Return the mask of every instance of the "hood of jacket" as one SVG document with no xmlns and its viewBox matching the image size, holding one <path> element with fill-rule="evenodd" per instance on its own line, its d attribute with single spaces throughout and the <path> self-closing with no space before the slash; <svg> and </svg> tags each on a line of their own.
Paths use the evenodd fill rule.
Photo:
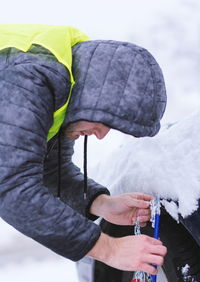
<svg viewBox="0 0 200 282">
<path fill-rule="evenodd" d="M 160 121 L 166 108 L 166 93 L 164 81 L 161 69 L 155 59 L 147 50 L 132 43 L 103 40 L 81 42 L 74 46 L 72 51 L 73 55 L 72 71 L 74 76 L 75 82 L 67 112 L 64 127 L 70 123 L 82 120 L 93 122 L 99 122 L 125 133 L 136 137 L 153 136 L 160 130 Z"/>
</svg>

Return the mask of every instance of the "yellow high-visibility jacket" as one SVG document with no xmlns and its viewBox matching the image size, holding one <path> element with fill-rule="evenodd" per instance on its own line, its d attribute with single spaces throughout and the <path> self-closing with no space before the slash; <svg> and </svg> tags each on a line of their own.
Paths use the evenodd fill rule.
<svg viewBox="0 0 200 282">
<path fill-rule="evenodd" d="M 20 24 L 0 24 L 0 50 L 10 47 L 14 47 L 25 52 L 27 52 L 33 44 L 38 44 L 49 50 L 58 60 L 61 63 L 66 66 L 70 74 L 71 86 L 72 84 L 71 91 L 74 84 L 74 81 L 72 71 L 72 47 L 79 42 L 85 41 L 89 39 L 88 36 L 83 33 L 79 30 L 70 26 L 48 25 L 21 24 Z M 52 126 L 49 131 L 47 140 L 49 140 L 56 135 L 60 128 L 64 120 L 67 107 L 69 100 L 69 98 L 66 103 L 54 113 L 54 121 Z"/>
</svg>

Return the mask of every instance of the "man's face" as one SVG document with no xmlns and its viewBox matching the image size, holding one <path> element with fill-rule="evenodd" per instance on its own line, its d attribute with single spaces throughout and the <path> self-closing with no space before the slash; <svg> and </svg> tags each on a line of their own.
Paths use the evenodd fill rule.
<svg viewBox="0 0 200 282">
<path fill-rule="evenodd" d="M 65 136 L 69 139 L 73 140 L 77 139 L 81 136 L 94 134 L 98 139 L 103 139 L 106 135 L 109 132 L 110 128 L 101 123 L 82 121 L 77 121 L 79 122 L 75 122 L 68 125 L 65 130 Z"/>
</svg>

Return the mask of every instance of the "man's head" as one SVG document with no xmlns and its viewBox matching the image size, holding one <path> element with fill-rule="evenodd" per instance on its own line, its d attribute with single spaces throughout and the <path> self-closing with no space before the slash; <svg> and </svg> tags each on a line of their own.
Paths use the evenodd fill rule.
<svg viewBox="0 0 200 282">
<path fill-rule="evenodd" d="M 102 139 L 106 136 L 110 129 L 110 128 L 106 126 L 103 124 L 94 122 L 82 121 L 79 121 L 72 123 L 67 126 L 64 131 L 65 136 L 69 139 L 73 140 L 77 139 L 81 136 L 90 135 L 95 135 L 98 139 Z"/>
<path fill-rule="evenodd" d="M 145 49 L 131 43 L 105 40 L 98 40 L 96 41 L 88 41 L 79 43 L 73 47 L 72 71 L 74 76 L 75 82 L 67 111 L 64 127 L 72 123 L 82 120 L 104 124 L 111 128 L 113 128 L 136 137 L 153 136 L 160 130 L 160 119 L 162 118 L 166 104 L 166 94 L 164 81 L 161 69 L 156 61 L 150 53 Z"/>
</svg>

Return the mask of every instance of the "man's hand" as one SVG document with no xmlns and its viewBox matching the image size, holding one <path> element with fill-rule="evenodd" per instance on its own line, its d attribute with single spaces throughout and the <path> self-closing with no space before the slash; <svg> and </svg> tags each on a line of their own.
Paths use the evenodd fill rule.
<svg viewBox="0 0 200 282">
<path fill-rule="evenodd" d="M 141 226 L 145 226 L 146 222 L 150 220 L 150 201 L 154 198 L 149 195 L 138 193 L 129 193 L 116 196 L 110 196 L 103 194 L 97 197 L 94 201 L 91 206 L 90 212 L 95 215 L 100 216 L 112 223 L 119 225 L 131 225 L 135 224 L 136 220 L 139 220 Z"/>
<path fill-rule="evenodd" d="M 161 241 L 155 239 L 145 235 L 129 236 L 118 238 L 113 238 L 103 233 L 102 233 L 95 245 L 87 255 L 95 259 L 103 262 L 108 265 L 116 268 L 121 270 L 130 271 L 142 271 L 146 272 L 150 274 L 157 274 L 157 270 L 153 265 L 161 266 L 163 264 L 164 256 L 166 255 L 167 251 L 166 247 L 163 246 Z"/>
</svg>

